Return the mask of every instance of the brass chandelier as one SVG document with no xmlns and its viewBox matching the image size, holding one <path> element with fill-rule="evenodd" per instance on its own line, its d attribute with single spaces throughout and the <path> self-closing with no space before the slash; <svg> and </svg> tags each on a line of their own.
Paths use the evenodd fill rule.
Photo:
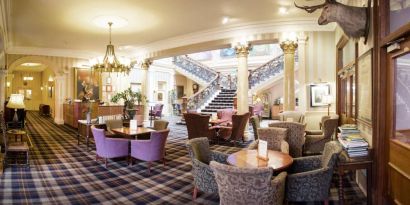
<svg viewBox="0 0 410 205">
<path fill-rule="evenodd" d="M 124 73 L 129 74 L 131 67 L 128 59 L 122 58 L 119 60 L 116 56 L 114 50 L 114 45 L 111 44 L 111 28 L 113 23 L 112 22 L 108 22 L 109 28 L 109 43 L 107 47 L 105 55 L 103 59 L 95 59 L 96 63 L 92 66 L 93 70 L 99 72 L 111 72 Z"/>
</svg>

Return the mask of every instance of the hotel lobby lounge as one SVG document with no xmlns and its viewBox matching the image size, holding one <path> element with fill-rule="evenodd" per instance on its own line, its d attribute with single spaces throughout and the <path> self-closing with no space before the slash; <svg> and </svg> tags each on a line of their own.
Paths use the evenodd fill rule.
<svg viewBox="0 0 410 205">
<path fill-rule="evenodd" d="M 182 0 L 178 1 L 114 0 L 0 0 L 0 204 L 255 204 L 410 204 L 410 166 L 410 1 L 404 0 L 316 0 L 252 1 Z"/>
</svg>

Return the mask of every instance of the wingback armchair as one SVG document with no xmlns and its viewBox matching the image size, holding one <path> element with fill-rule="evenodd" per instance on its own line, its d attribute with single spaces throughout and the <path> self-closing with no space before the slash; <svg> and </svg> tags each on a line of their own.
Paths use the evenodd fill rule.
<svg viewBox="0 0 410 205">
<path fill-rule="evenodd" d="M 330 141 L 332 136 L 335 132 L 336 129 L 338 125 L 338 118 L 327 118 L 322 121 L 322 129 L 317 131 L 306 131 L 306 134 L 304 148 L 304 153 L 305 155 L 316 154 L 320 154 L 323 150 L 326 143 Z"/>
<path fill-rule="evenodd" d="M 219 126 L 215 126 L 219 128 L 218 137 L 223 139 L 227 141 L 237 142 L 241 140 L 244 142 L 244 135 L 245 129 L 249 119 L 250 113 L 244 113 L 246 114 L 238 115 L 233 115 L 232 118 L 232 127 Z"/>
<path fill-rule="evenodd" d="M 226 160 L 229 155 L 215 151 L 211 151 L 209 147 L 209 142 L 207 138 L 201 137 L 203 138 L 197 138 L 188 140 L 186 144 L 188 151 L 190 157 L 192 162 L 192 173 L 194 181 L 193 199 L 196 199 L 198 191 L 202 191 L 208 193 L 218 193 L 218 186 L 215 180 L 215 177 L 213 172 L 209 165 L 209 161 L 215 161 L 227 164 Z"/>
<path fill-rule="evenodd" d="M 151 118 L 155 119 L 157 117 L 161 118 L 162 114 L 163 106 L 163 104 L 157 104 L 152 108 L 154 109 L 150 110 L 149 115 Z"/>
<path fill-rule="evenodd" d="M 141 160 L 149 162 L 148 163 L 148 172 L 150 173 L 151 162 L 161 160 L 163 160 L 162 161 L 165 167 L 165 147 L 167 138 L 170 130 L 168 129 L 152 132 L 149 140 L 131 140 L 131 152 L 130 157 L 131 155 L 131 166 L 132 164 L 133 158 Z"/>
<path fill-rule="evenodd" d="M 292 119 L 293 122 L 297 122 L 302 124 L 306 123 L 304 122 L 304 118 L 305 118 L 303 113 L 298 111 L 285 111 L 279 114 L 280 117 L 280 121 L 289 121 L 289 118 Z"/>
<path fill-rule="evenodd" d="M 219 110 L 217 112 L 217 118 L 223 120 L 227 120 L 226 122 L 219 124 L 222 125 L 227 125 L 227 126 L 231 125 L 232 121 L 232 117 L 235 113 L 236 115 L 236 110 L 232 109 L 231 109 L 227 108 L 229 109 L 225 109 Z"/>
<path fill-rule="evenodd" d="M 259 127 L 260 129 L 260 120 L 258 116 L 252 116 L 251 118 L 250 116 L 250 121 L 252 125 L 253 129 L 254 136 L 254 140 L 256 140 L 260 137 L 258 137 L 258 133 L 257 131 Z"/>
<path fill-rule="evenodd" d="M 303 146 L 305 142 L 305 125 L 302 124 L 297 122 L 276 122 L 269 124 L 269 127 L 288 128 L 287 136 L 285 139 L 289 145 L 289 154 L 293 157 L 300 157 L 302 156 Z"/>
<path fill-rule="evenodd" d="M 326 144 L 322 155 L 311 156 L 298 158 L 295 158 L 289 172 L 286 182 L 286 197 L 289 202 L 323 201 L 328 205 L 329 190 L 333 173 L 334 167 L 338 159 L 338 157 L 342 149 L 338 142 L 333 141 Z"/>
<path fill-rule="evenodd" d="M 251 143 L 248 147 L 248 149 L 257 149 L 259 140 L 263 140 L 267 141 L 269 150 L 280 151 L 284 153 L 289 153 L 289 144 L 284 140 L 286 139 L 288 130 L 284 128 L 268 127 L 270 128 L 260 128 L 257 130 L 259 137 L 259 139 Z"/>
<path fill-rule="evenodd" d="M 190 139 L 202 137 L 206 137 L 211 140 L 215 138 L 216 134 L 216 133 L 215 129 L 209 127 L 209 122 L 210 116 L 208 115 L 202 115 L 194 113 L 184 113 L 184 118 L 186 123 L 188 134 L 188 139 Z"/>
<path fill-rule="evenodd" d="M 103 158 L 105 163 L 105 167 L 107 167 L 108 163 L 107 164 L 107 159 L 113 158 L 126 157 L 128 158 L 129 150 L 129 140 L 125 139 L 115 138 L 108 138 L 106 137 L 104 129 L 99 129 L 92 126 L 91 128 L 94 138 L 96 146 L 96 160 L 97 162 L 99 158 Z"/>
<path fill-rule="evenodd" d="M 285 171 L 272 179 L 273 169 L 271 168 L 241 168 L 222 164 L 212 160 L 209 165 L 214 172 L 216 181 L 218 185 L 220 200 L 220 205 L 246 205 L 250 204 L 267 205 L 275 204 L 279 205 L 283 204 L 285 192 L 285 182 L 287 174 Z"/>
</svg>

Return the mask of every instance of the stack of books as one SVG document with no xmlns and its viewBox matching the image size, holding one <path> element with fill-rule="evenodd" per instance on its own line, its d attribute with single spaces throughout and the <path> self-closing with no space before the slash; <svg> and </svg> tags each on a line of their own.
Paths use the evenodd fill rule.
<svg viewBox="0 0 410 205">
<path fill-rule="evenodd" d="M 346 151 L 349 157 L 363 157 L 368 155 L 368 151 L 369 145 L 367 141 L 360 134 L 360 130 L 356 129 L 358 128 L 354 126 L 345 126 L 347 125 L 339 127 L 340 132 L 338 136 L 338 139 L 341 144 Z"/>
</svg>

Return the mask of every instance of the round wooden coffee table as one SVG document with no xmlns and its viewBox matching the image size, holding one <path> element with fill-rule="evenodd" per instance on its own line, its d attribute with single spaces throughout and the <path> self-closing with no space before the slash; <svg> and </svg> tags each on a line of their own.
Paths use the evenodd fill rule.
<svg viewBox="0 0 410 205">
<path fill-rule="evenodd" d="M 277 151 L 268 150 L 268 161 L 263 160 L 259 158 L 257 158 L 257 150 L 242 150 L 228 156 L 227 160 L 228 164 L 238 167 L 245 168 L 271 167 L 272 167 L 274 171 L 280 171 L 285 169 L 289 167 L 293 162 L 293 158 L 288 154 Z"/>
</svg>

